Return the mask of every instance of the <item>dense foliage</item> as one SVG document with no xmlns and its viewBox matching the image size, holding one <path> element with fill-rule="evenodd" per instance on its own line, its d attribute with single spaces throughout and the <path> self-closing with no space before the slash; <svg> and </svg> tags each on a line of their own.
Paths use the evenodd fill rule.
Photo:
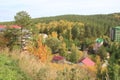
<svg viewBox="0 0 120 80">
<path fill-rule="evenodd" d="M 69 64 L 75 64 L 86 57 L 86 56 L 89 57 L 96 63 L 94 68 L 92 69 L 96 70 L 97 68 L 97 72 L 94 72 L 94 79 L 99 80 L 119 80 L 120 78 L 119 76 L 120 72 L 120 52 L 119 47 L 120 49 L 120 44 L 117 42 L 112 42 L 110 39 L 110 28 L 115 27 L 120 25 L 120 14 L 118 13 L 102 15 L 67 15 L 51 17 L 31 19 L 31 17 L 26 12 L 22 11 L 22 12 L 17 13 L 15 17 L 15 22 L 9 23 L 0 23 L 0 24 L 4 24 L 8 25 L 13 24 L 17 24 L 20 26 L 22 26 L 20 34 L 21 33 L 22 35 L 22 29 L 24 30 L 25 29 L 32 32 L 30 39 L 27 41 L 27 49 L 28 53 L 32 53 L 34 55 L 38 57 L 41 62 L 46 62 L 46 61 L 50 62 L 50 59 L 49 61 L 47 60 L 56 53 L 65 58 Z M 13 46 L 17 45 L 18 41 L 18 38 L 21 36 L 17 30 L 13 29 L 6 29 L 5 31 L 0 33 L 0 45 L 1 43 L 0 48 L 3 49 L 7 46 L 11 51 L 13 50 Z M 64 79 L 70 79 L 74 80 L 79 79 L 80 76 L 78 76 L 77 72 L 79 73 L 80 72 L 76 70 L 78 69 L 71 69 L 67 71 L 62 70 L 54 73 L 58 76 L 54 77 L 59 80 L 61 79 L 61 77 Z M 44 69 L 39 69 L 39 70 L 36 75 L 37 80 L 41 79 L 43 80 L 47 80 L 50 76 L 47 75 L 47 70 L 43 68 Z M 96 38 L 102 38 L 103 40 L 103 45 L 96 47 L 96 45 L 100 45 L 100 43 L 95 42 Z M 88 76 L 86 78 L 84 75 L 85 80 L 88 80 L 92 77 Z M 45 37 L 45 39 L 43 34 L 47 35 L 47 37 Z M 62 76 L 66 75 L 65 77 Z M 70 77 L 67 76 L 70 75 Z M 28 33 L 27 36 L 29 35 Z M 43 35 L 42 37 L 40 36 Z M 5 41 L 7 42 L 2 42 Z"/>
</svg>

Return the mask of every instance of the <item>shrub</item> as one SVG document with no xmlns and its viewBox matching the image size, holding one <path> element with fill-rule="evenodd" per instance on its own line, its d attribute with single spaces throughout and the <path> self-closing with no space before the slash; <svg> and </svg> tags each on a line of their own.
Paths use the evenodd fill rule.
<svg viewBox="0 0 120 80">
<path fill-rule="evenodd" d="M 47 46 L 51 48 L 52 52 L 53 53 L 54 53 L 58 52 L 60 44 L 61 43 L 60 40 L 59 40 L 56 38 L 50 37 L 49 39 L 48 37 L 45 43 Z"/>
<path fill-rule="evenodd" d="M 73 44 L 71 49 L 71 53 L 69 55 L 69 60 L 74 63 L 77 63 L 80 58 L 80 56 L 78 48 Z"/>
</svg>

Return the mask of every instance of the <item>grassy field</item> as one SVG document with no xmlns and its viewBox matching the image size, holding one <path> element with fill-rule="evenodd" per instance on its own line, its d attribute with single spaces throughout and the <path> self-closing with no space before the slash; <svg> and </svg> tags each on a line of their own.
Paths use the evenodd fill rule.
<svg viewBox="0 0 120 80">
<path fill-rule="evenodd" d="M 40 62 L 40 61 L 37 57 L 32 54 L 26 53 L 20 53 L 19 51 L 9 52 L 7 51 L 9 50 L 3 50 L 5 51 L 0 51 L 0 80 L 95 80 L 96 76 L 96 71 L 86 68 L 81 66 L 81 67 L 75 64 L 71 65 L 65 64 L 60 64 L 52 63 L 49 61 L 45 63 Z"/>
<path fill-rule="evenodd" d="M 13 59 L 9 57 L 4 54 L 0 53 L 0 80 L 30 80 L 30 78 L 22 71 L 21 70 L 18 65 L 18 61 L 17 60 L 13 60 Z"/>
</svg>

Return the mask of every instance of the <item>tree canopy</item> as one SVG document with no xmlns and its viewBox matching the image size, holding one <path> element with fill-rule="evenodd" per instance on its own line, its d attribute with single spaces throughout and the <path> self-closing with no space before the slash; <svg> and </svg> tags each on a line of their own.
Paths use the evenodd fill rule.
<svg viewBox="0 0 120 80">
<path fill-rule="evenodd" d="M 29 14 L 25 11 L 21 11 L 15 14 L 17 15 L 14 16 L 15 22 L 16 24 L 22 27 L 26 27 L 30 25 L 31 21 L 31 18 Z"/>
</svg>

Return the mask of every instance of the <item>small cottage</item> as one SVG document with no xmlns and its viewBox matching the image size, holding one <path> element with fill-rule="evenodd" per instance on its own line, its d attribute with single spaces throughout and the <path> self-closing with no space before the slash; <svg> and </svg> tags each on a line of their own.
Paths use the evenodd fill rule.
<svg viewBox="0 0 120 80">
<path fill-rule="evenodd" d="M 94 66 L 95 65 L 95 61 L 94 63 L 90 58 L 87 57 L 85 58 L 80 61 L 79 62 L 80 65 L 90 66 Z"/>
<path fill-rule="evenodd" d="M 3 31 L 5 28 L 5 26 L 1 25 L 0 26 L 0 31 Z"/>
<path fill-rule="evenodd" d="M 8 27 L 4 25 L 0 25 L 0 31 L 2 31 L 6 29 L 7 28 L 20 29 L 21 29 L 21 27 L 17 25 L 12 25 Z"/>
<path fill-rule="evenodd" d="M 65 62 L 65 58 L 59 55 L 55 55 L 52 60 L 53 63 L 64 63 Z"/>
</svg>

